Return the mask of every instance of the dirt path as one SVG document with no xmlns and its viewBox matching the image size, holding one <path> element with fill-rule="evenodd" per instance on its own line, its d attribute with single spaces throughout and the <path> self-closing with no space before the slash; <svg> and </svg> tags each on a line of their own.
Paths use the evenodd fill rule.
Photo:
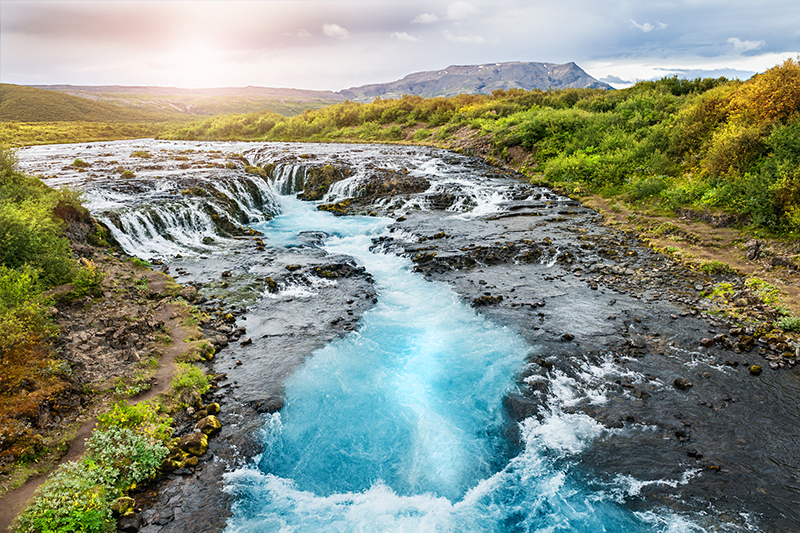
<svg viewBox="0 0 800 533">
<path fill-rule="evenodd" d="M 171 384 L 171 380 L 177 368 L 175 361 L 177 357 L 186 352 L 191 346 L 187 341 L 193 332 L 183 325 L 180 306 L 168 302 L 156 311 L 156 319 L 164 322 L 172 341 L 160 359 L 158 368 L 153 379 L 151 388 L 128 401 L 133 404 L 149 400 L 167 391 Z M 49 474 L 31 477 L 21 486 L 8 492 L 1 500 L 0 513 L 0 530 L 11 531 L 10 527 L 14 519 L 25 507 L 37 488 L 48 478 Z M 68 452 L 59 460 L 58 465 L 81 458 L 85 452 L 85 441 L 90 437 L 97 422 L 97 418 L 93 418 L 83 423 L 76 435 L 70 442 Z M 151 290 L 155 293 L 163 292 L 165 283 L 164 278 L 148 276 Z"/>
</svg>

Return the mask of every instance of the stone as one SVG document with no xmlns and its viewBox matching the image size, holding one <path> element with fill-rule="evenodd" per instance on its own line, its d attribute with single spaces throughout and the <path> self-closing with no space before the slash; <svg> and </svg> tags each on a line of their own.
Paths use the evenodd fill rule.
<svg viewBox="0 0 800 533">
<path fill-rule="evenodd" d="M 240 341 L 240 345 L 243 346 L 251 345 L 252 343 L 252 339 L 248 337 L 246 338 L 245 338 Z"/>
<path fill-rule="evenodd" d="M 121 533 L 137 533 L 140 529 L 142 525 L 142 519 L 138 514 L 134 513 L 130 513 L 121 517 L 117 523 L 117 531 Z"/>
<path fill-rule="evenodd" d="M 180 296 L 189 302 L 193 302 L 196 300 L 198 292 L 197 288 L 191 285 L 186 285 L 188 286 L 183 287 L 180 292 Z"/>
<path fill-rule="evenodd" d="M 267 413 L 271 414 L 281 410 L 284 405 L 284 401 L 281 397 L 273 396 L 258 402 L 254 406 L 258 413 Z"/>
<path fill-rule="evenodd" d="M 221 424 L 216 416 L 212 415 L 208 415 L 197 422 L 196 428 L 205 434 L 211 436 L 217 434 L 221 429 Z"/>
<path fill-rule="evenodd" d="M 208 440 L 207 435 L 200 431 L 195 432 L 181 437 L 178 446 L 181 450 L 196 456 L 201 456 L 208 450 Z"/>
<path fill-rule="evenodd" d="M 673 380 L 673 385 L 676 389 L 681 390 L 686 390 L 690 389 L 693 385 L 691 381 L 684 377 L 680 377 Z"/>
<path fill-rule="evenodd" d="M 219 403 L 214 402 L 207 405 L 204 410 L 210 415 L 218 415 L 221 409 Z"/>
<path fill-rule="evenodd" d="M 298 270 L 299 270 L 303 267 L 301 265 L 297 264 L 291 264 L 285 266 L 286 270 L 290 271 L 291 272 Z"/>
<path fill-rule="evenodd" d="M 714 345 L 714 340 L 710 338 L 704 338 L 700 340 L 700 342 L 701 346 L 706 347 L 710 347 Z"/>
<path fill-rule="evenodd" d="M 132 512 L 136 502 L 134 499 L 126 496 L 118 498 L 111 504 L 112 515 L 116 517 L 120 517 Z"/>
</svg>

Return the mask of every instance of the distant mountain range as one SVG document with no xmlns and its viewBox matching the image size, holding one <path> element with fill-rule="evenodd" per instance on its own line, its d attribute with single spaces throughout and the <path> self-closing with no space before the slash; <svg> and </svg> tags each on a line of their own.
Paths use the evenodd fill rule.
<svg viewBox="0 0 800 533">
<path fill-rule="evenodd" d="M 0 85 L 0 121 L 56 121 L 60 120 L 113 121 L 185 120 L 192 117 L 268 110 L 288 116 L 297 114 L 309 108 L 320 108 L 346 100 L 368 103 L 378 97 L 387 99 L 400 97 L 405 94 L 427 97 L 452 96 L 459 94 L 487 94 L 497 89 L 536 89 L 591 88 L 612 89 L 609 85 L 590 76 L 574 63 L 561 64 L 526 62 L 511 62 L 463 66 L 451 66 L 441 70 L 415 73 L 393 82 L 355 87 L 336 92 L 260 87 L 189 89 L 145 86 L 97 86 L 41 85 L 27 87 L 5 84 Z"/>
<path fill-rule="evenodd" d="M 414 73 L 394 82 L 361 86 L 337 92 L 337 94 L 354 101 L 371 101 L 377 97 L 386 98 L 397 98 L 404 94 L 417 95 L 425 97 L 452 96 L 459 94 L 488 94 L 497 89 L 516 89 L 531 90 L 535 89 L 592 88 L 611 89 L 611 86 L 590 76 L 574 63 L 560 64 L 528 62 L 512 62 L 465 66 L 451 66 L 442 70 Z"/>
</svg>

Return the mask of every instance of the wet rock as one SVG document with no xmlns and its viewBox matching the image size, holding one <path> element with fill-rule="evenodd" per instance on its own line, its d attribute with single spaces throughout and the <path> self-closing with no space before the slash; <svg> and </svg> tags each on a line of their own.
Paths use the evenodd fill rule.
<svg viewBox="0 0 800 533">
<path fill-rule="evenodd" d="M 136 501 L 132 498 L 124 496 L 117 499 L 112 503 L 111 508 L 113 516 L 118 517 L 125 515 L 133 511 Z"/>
<path fill-rule="evenodd" d="M 678 377 L 673 381 L 673 385 L 676 389 L 681 390 L 687 390 L 691 388 L 693 384 L 690 380 L 684 377 Z"/>
<path fill-rule="evenodd" d="M 240 345 L 243 346 L 247 346 L 252 344 L 252 339 L 248 337 L 241 340 Z"/>
<path fill-rule="evenodd" d="M 181 437 L 177 446 L 182 450 L 193 455 L 200 456 L 206 452 L 208 448 L 208 438 L 203 432 L 198 431 Z"/>
<path fill-rule="evenodd" d="M 219 414 L 221 409 L 219 403 L 214 402 L 207 405 L 204 409 L 209 415 L 215 415 Z"/>
<path fill-rule="evenodd" d="M 217 417 L 213 415 L 208 415 L 197 422 L 196 429 L 209 436 L 212 436 L 218 433 L 221 429 L 221 424 Z"/>
<path fill-rule="evenodd" d="M 290 271 L 291 272 L 299 270 L 303 267 L 302 266 L 298 264 L 291 264 L 285 266 L 286 270 Z"/>
<path fill-rule="evenodd" d="M 272 397 L 262 400 L 255 402 L 253 407 L 255 408 L 258 413 L 268 413 L 270 414 L 279 411 L 283 408 L 284 404 L 283 398 L 276 396 L 272 396 Z"/>
<path fill-rule="evenodd" d="M 268 276 L 264 279 L 268 292 L 274 294 L 278 292 L 279 288 L 277 283 L 273 278 Z"/>
<path fill-rule="evenodd" d="M 180 291 L 179 295 L 187 301 L 190 302 L 195 302 L 198 294 L 198 289 L 191 285 L 187 285 Z"/>
<path fill-rule="evenodd" d="M 224 278 L 228 278 L 232 276 L 232 272 L 230 270 L 226 270 L 221 273 L 221 277 Z"/>
<path fill-rule="evenodd" d="M 120 518 L 117 523 L 117 531 L 121 533 L 137 533 L 142 526 L 142 520 L 139 514 L 131 513 Z M 164 523 L 170 522 L 168 521 Z"/>
<path fill-rule="evenodd" d="M 700 340 L 700 342 L 701 346 L 706 347 L 710 347 L 714 345 L 714 340 L 710 338 L 704 338 Z"/>
<path fill-rule="evenodd" d="M 762 367 L 759 365 L 754 365 L 750 366 L 749 371 L 752 375 L 758 375 L 762 373 Z"/>
</svg>

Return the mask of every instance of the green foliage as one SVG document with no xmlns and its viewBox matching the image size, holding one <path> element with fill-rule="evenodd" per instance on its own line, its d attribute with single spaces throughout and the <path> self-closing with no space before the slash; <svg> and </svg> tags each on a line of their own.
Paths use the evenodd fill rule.
<svg viewBox="0 0 800 533">
<path fill-rule="evenodd" d="M 114 497 L 103 484 L 102 474 L 97 467 L 88 470 L 86 462 L 69 462 L 58 469 L 45 484 L 38 489 L 32 501 L 17 520 L 17 530 L 21 533 L 63 533 L 67 531 L 85 533 L 102 533 L 116 531 L 116 524 L 113 520 L 110 505 Z"/>
<path fill-rule="evenodd" d="M 800 332 L 800 316 L 792 315 L 779 318 L 774 324 L 774 327 L 786 331 L 791 331 Z"/>
<path fill-rule="evenodd" d="M 98 417 L 98 428 L 103 430 L 115 427 L 134 430 L 152 439 L 164 442 L 170 438 L 173 431 L 171 427 L 173 420 L 168 416 L 166 408 L 159 402 L 152 400 L 138 403 L 133 405 L 123 400 L 114 405 L 111 411 Z"/>
<path fill-rule="evenodd" d="M 140 434 L 128 428 L 112 426 L 107 429 L 94 431 L 87 443 L 87 452 L 85 461 L 92 465 L 96 464 L 103 472 L 103 483 L 109 486 L 120 489 L 126 489 L 135 483 L 145 480 L 154 476 L 163 459 L 168 453 L 167 447 L 161 442 Z"/>
<path fill-rule="evenodd" d="M 777 301 L 780 290 L 778 287 L 756 277 L 751 277 L 745 282 L 745 286 L 755 292 L 755 293 L 761 301 L 767 304 L 771 304 Z"/>
<path fill-rule="evenodd" d="M 72 166 L 78 168 L 86 168 L 92 166 L 88 163 L 79 158 L 77 158 L 73 161 Z"/>
<path fill-rule="evenodd" d="M 101 271 L 92 260 L 83 259 L 82 266 L 77 272 L 72 282 L 73 286 L 72 297 L 77 298 L 87 295 L 98 296 L 101 292 L 101 283 L 105 277 L 105 273 Z"/>
<path fill-rule="evenodd" d="M 138 151 L 131 152 L 130 157 L 135 157 L 147 159 L 152 158 L 152 154 L 145 150 L 138 150 Z"/>
<path fill-rule="evenodd" d="M 169 451 L 162 443 L 136 433 L 129 429 L 114 426 L 103 430 L 95 430 L 87 443 L 87 451 L 83 460 L 70 462 L 60 467 L 53 476 L 38 489 L 31 503 L 18 518 L 17 527 L 21 533 L 52 533 L 75 532 L 96 533 L 113 532 L 117 527 L 112 517 L 111 504 L 123 491 L 144 480 L 152 478 Z"/>
<path fill-rule="evenodd" d="M 210 386 L 209 380 L 199 367 L 190 364 L 182 363 L 178 363 L 179 368 L 171 380 L 171 384 L 173 391 L 179 395 L 185 391 L 195 391 L 201 394 L 207 392 Z"/>
<path fill-rule="evenodd" d="M 33 339 L 45 332 L 47 325 L 45 310 L 42 304 L 41 291 L 38 271 L 27 265 L 18 270 L 8 268 L 0 264 L 0 357 L 16 345 Z"/>
</svg>

